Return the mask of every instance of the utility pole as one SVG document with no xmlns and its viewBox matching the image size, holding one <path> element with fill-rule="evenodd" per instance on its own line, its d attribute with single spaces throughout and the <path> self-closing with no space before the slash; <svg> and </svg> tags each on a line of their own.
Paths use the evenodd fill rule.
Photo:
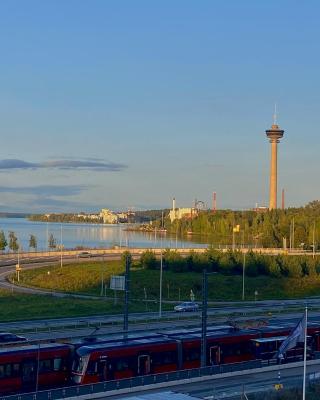
<svg viewBox="0 0 320 400">
<path fill-rule="evenodd" d="M 313 229 L 313 260 L 315 257 L 315 222 L 314 220 Z"/>
<path fill-rule="evenodd" d="M 242 288 L 242 301 L 244 301 L 245 297 L 245 274 L 246 258 L 246 254 L 247 253 L 243 252 L 243 271 Z"/>
<path fill-rule="evenodd" d="M 60 230 L 60 266 L 62 269 L 63 265 L 63 251 L 62 236 L 62 225 L 61 223 Z"/>
<path fill-rule="evenodd" d="M 295 223 L 294 218 L 293 216 L 292 223 L 292 249 L 296 248 L 295 247 Z"/>
<path fill-rule="evenodd" d="M 161 241 L 160 258 L 160 274 L 159 291 L 159 318 L 162 318 L 162 283 L 163 277 L 162 279 L 163 273 L 163 262 L 162 245 L 162 235 L 161 237 Z"/>
<path fill-rule="evenodd" d="M 126 337 L 127 337 L 128 331 L 128 315 L 129 297 L 130 277 L 130 265 L 131 263 L 129 254 L 127 254 L 125 264 L 126 262 L 125 282 L 125 295 L 124 314 L 123 328 L 125 336 Z"/>
<path fill-rule="evenodd" d="M 202 328 L 201 349 L 201 367 L 205 367 L 206 365 L 206 357 L 207 349 L 206 351 L 207 343 L 207 337 L 206 339 L 207 333 L 207 304 L 208 290 L 207 273 L 206 269 L 203 270 L 202 289 Z"/>
</svg>

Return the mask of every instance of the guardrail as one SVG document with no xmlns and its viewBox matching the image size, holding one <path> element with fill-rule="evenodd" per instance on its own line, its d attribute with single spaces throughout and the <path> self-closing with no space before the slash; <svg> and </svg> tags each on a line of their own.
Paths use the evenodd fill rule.
<svg viewBox="0 0 320 400">
<path fill-rule="evenodd" d="M 82 396 L 87 395 L 92 395 L 111 391 L 158 384 L 186 379 L 196 378 L 238 371 L 249 370 L 264 367 L 266 364 L 261 361 L 263 360 L 254 360 L 245 362 L 230 364 L 219 365 L 208 367 L 186 370 L 180 370 L 172 372 L 136 377 L 126 379 L 102 382 L 101 383 L 77 386 L 73 386 L 49 390 L 0 397 L 0 400 L 56 400 L 65 398 Z M 272 365 L 276 364 L 276 360 L 271 360 Z"/>
</svg>

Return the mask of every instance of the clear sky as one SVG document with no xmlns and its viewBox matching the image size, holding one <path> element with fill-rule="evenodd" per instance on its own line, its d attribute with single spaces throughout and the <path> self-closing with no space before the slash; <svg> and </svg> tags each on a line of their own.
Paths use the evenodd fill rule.
<svg viewBox="0 0 320 400">
<path fill-rule="evenodd" d="M 0 210 L 15 211 L 93 211 L 102 207 L 120 209 L 128 207 L 145 208 L 170 207 L 172 197 L 176 197 L 178 206 L 190 206 L 196 197 L 211 206 L 212 191 L 217 191 L 218 207 L 242 209 L 268 203 L 268 173 L 270 150 L 264 130 L 271 126 L 274 103 L 278 105 L 278 123 L 286 132 L 279 146 L 279 189 L 285 187 L 287 206 L 301 205 L 320 197 L 318 180 L 320 137 L 320 48 L 320 1 L 270 0 L 266 1 L 252 0 L 54 0 L 1 0 L 0 5 L 0 116 Z"/>
</svg>

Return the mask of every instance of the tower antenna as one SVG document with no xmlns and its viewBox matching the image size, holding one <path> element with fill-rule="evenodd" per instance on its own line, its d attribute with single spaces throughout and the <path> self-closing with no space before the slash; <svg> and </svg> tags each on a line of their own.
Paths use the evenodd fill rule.
<svg viewBox="0 0 320 400">
<path fill-rule="evenodd" d="M 273 121 L 273 125 L 276 125 L 277 123 L 277 105 L 275 102 L 274 107 Z"/>
</svg>

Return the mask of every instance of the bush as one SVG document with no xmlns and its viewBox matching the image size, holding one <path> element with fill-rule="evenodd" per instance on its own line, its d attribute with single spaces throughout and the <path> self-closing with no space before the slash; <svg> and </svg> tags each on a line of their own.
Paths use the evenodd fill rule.
<svg viewBox="0 0 320 400">
<path fill-rule="evenodd" d="M 277 278 L 281 277 L 281 271 L 280 266 L 277 261 L 275 257 L 273 257 L 269 260 L 267 268 L 268 274 L 269 275 L 272 277 L 277 277 Z"/>
<path fill-rule="evenodd" d="M 167 249 L 164 253 L 163 257 L 165 265 L 168 269 L 174 272 L 186 272 L 187 270 L 187 260 L 180 255 L 180 254 L 175 251 L 171 251 Z"/>
<path fill-rule="evenodd" d="M 145 269 L 156 269 L 157 267 L 157 261 L 154 252 L 147 250 L 141 254 L 140 261 L 141 266 Z"/>
<path fill-rule="evenodd" d="M 128 251 L 126 251 L 122 253 L 121 259 L 121 263 L 124 268 L 126 267 L 126 262 L 127 258 L 129 259 L 129 263 L 132 264 L 132 256 L 130 252 Z"/>
</svg>

